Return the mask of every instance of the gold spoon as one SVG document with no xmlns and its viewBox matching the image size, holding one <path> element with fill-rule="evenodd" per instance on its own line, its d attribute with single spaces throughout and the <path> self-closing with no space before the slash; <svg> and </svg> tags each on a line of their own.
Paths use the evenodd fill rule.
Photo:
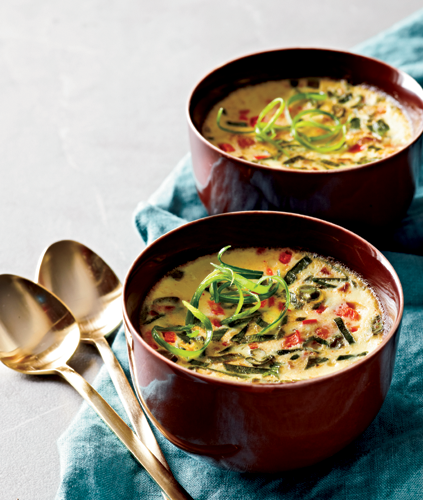
<svg viewBox="0 0 423 500">
<path fill-rule="evenodd" d="M 122 305 L 121 301 L 122 285 L 112 269 L 93 251 L 81 243 L 70 240 L 63 240 L 54 243 L 46 249 L 39 262 L 36 276 L 36 280 L 62 300 L 70 309 L 78 322 L 81 333 L 81 341 L 95 345 L 103 360 L 134 429 L 143 442 L 170 473 L 170 469 L 145 416 L 119 362 L 115 356 L 105 337 L 112 333 L 122 322 Z"/>
<path fill-rule="evenodd" d="M 72 385 L 105 422 L 156 482 L 169 499 L 182 500 L 192 499 L 176 481 L 172 474 L 165 468 L 110 406 L 76 371 L 66 364 L 75 351 L 80 341 L 80 331 L 74 316 L 62 301 L 43 287 L 27 279 L 12 275 L 0 275 L 0 359 L 6 366 L 21 373 L 38 375 L 49 374 L 59 374 Z"/>
</svg>

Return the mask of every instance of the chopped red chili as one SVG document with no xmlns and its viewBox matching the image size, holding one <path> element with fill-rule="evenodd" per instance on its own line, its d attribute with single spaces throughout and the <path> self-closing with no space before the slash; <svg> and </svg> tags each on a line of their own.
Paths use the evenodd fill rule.
<svg viewBox="0 0 423 500">
<path fill-rule="evenodd" d="M 316 311 L 318 314 L 322 314 L 327 308 L 328 307 L 322 304 L 316 309 Z"/>
<path fill-rule="evenodd" d="M 216 304 L 214 301 L 210 300 L 209 299 L 208 304 L 213 314 L 218 315 L 223 315 L 226 313 L 220 304 Z"/>
<path fill-rule="evenodd" d="M 176 335 L 174 332 L 170 331 L 165 331 L 167 332 L 163 332 L 163 336 L 165 341 L 169 343 L 174 343 L 176 340 Z"/>
<path fill-rule="evenodd" d="M 212 317 L 211 322 L 214 326 L 219 328 L 220 327 L 222 326 L 220 321 L 218 319 L 214 318 L 213 319 Z"/>
<path fill-rule="evenodd" d="M 302 342 L 301 334 L 297 329 L 294 333 L 289 336 L 284 338 L 282 342 L 283 347 L 288 348 L 298 344 Z"/>
<path fill-rule="evenodd" d="M 348 149 L 348 152 L 353 153 L 361 152 L 361 151 L 365 149 L 366 148 L 362 145 L 357 143 L 358 144 L 356 144 L 352 146 Z"/>
<path fill-rule="evenodd" d="M 336 312 L 339 316 L 352 319 L 353 320 L 359 320 L 360 318 L 360 314 L 352 308 L 347 306 L 348 305 L 341 305 L 337 310 Z"/>
<path fill-rule="evenodd" d="M 254 139 L 249 137 L 238 137 L 237 140 L 238 144 L 240 147 L 241 148 L 245 148 L 254 145 L 255 143 Z"/>
<path fill-rule="evenodd" d="M 317 323 L 317 319 L 305 319 L 307 320 L 303 320 L 302 323 L 305 324 L 312 324 Z"/>
<path fill-rule="evenodd" d="M 284 264 L 288 264 L 291 260 L 292 256 L 292 252 L 288 251 L 283 251 L 285 252 L 281 252 L 279 256 L 279 261 Z"/>
<path fill-rule="evenodd" d="M 269 155 L 257 155 L 253 157 L 257 160 L 268 159 L 272 157 Z"/>
<path fill-rule="evenodd" d="M 268 306 L 270 307 L 274 306 L 275 302 L 275 298 L 276 297 L 272 296 L 268 299 Z"/>
<path fill-rule="evenodd" d="M 343 292 L 347 292 L 349 290 L 350 286 L 350 284 L 349 283 L 345 283 L 344 285 L 339 288 L 339 291 Z"/>
<path fill-rule="evenodd" d="M 320 338 L 327 339 L 330 335 L 331 332 L 329 328 L 325 326 L 324 326 L 317 328 L 315 331 L 316 335 L 320 337 Z"/>
<path fill-rule="evenodd" d="M 224 151 L 225 152 L 231 152 L 235 151 L 235 148 L 230 144 L 226 143 L 222 143 L 218 145 L 220 149 Z"/>
<path fill-rule="evenodd" d="M 268 267 L 266 270 L 266 275 L 272 276 L 274 274 L 272 269 Z"/>
<path fill-rule="evenodd" d="M 323 267 L 320 271 L 321 273 L 326 275 L 330 275 L 332 273 L 325 267 Z"/>
<path fill-rule="evenodd" d="M 258 344 L 256 343 L 251 343 L 253 344 L 249 344 L 250 349 L 251 349 L 253 350 L 258 348 Z"/>
<path fill-rule="evenodd" d="M 250 118 L 250 125 L 251 127 L 255 127 L 256 124 L 258 120 L 258 116 L 255 116 Z"/>
</svg>

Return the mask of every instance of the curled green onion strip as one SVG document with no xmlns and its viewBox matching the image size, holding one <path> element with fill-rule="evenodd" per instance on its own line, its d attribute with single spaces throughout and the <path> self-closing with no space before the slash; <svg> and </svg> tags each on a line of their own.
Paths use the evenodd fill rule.
<svg viewBox="0 0 423 500">
<path fill-rule="evenodd" d="M 258 335 L 266 335 L 271 330 L 279 326 L 290 305 L 290 296 L 288 285 L 280 276 L 268 276 L 259 271 L 250 270 L 226 264 L 222 261 L 222 255 L 231 246 L 226 246 L 219 252 L 218 259 L 221 265 L 212 264 L 215 268 L 200 284 L 194 293 L 190 303 L 183 300 L 183 305 L 188 309 L 185 320 L 185 325 L 170 326 L 166 327 L 154 326 L 152 330 L 152 337 L 159 345 L 173 354 L 187 359 L 191 359 L 201 356 L 209 344 L 213 336 L 213 327 L 209 318 L 197 308 L 203 293 L 208 288 L 211 297 L 216 303 L 223 302 L 236 303 L 237 306 L 233 315 L 222 320 L 221 324 L 229 324 L 233 321 L 247 319 L 260 308 L 262 301 L 276 294 L 281 285 L 284 289 L 286 298 L 285 306 L 276 320 L 261 331 Z M 165 341 L 159 333 L 164 331 L 185 332 L 188 337 L 192 338 L 198 336 L 198 330 L 194 329 L 194 318 L 200 321 L 206 334 L 202 347 L 192 351 L 177 347 Z M 257 281 L 253 281 L 245 276 L 253 276 Z M 245 304 L 251 304 L 251 307 L 242 309 Z M 222 293 L 229 288 L 228 293 Z"/>
<path fill-rule="evenodd" d="M 295 94 L 289 98 L 286 104 L 282 98 L 276 98 L 269 103 L 260 113 L 254 128 L 242 131 L 227 128 L 221 124 L 221 118 L 225 108 L 220 108 L 217 115 L 217 124 L 220 129 L 227 132 L 235 134 L 254 134 L 258 141 L 268 143 L 274 147 L 278 152 L 278 154 L 283 154 L 289 158 L 290 156 L 284 148 L 284 141 L 276 139 L 278 131 L 285 130 L 290 130 L 293 139 L 306 148 L 321 153 L 329 153 L 340 149 L 345 144 L 346 128 L 334 114 L 316 108 L 303 110 L 296 114 L 295 117 L 291 117 L 289 107 L 294 103 L 302 100 L 315 102 L 318 101 L 325 101 L 329 96 L 323 92 L 308 92 Z M 329 125 L 316 121 L 312 119 L 304 120 L 304 115 L 317 115 L 330 117 L 334 125 Z M 311 128 L 320 129 L 327 132 L 319 135 L 308 135 L 300 129 Z M 284 111 L 287 119 L 290 125 L 286 126 L 282 126 L 276 125 L 276 121 Z M 276 110 L 268 122 L 263 121 L 267 114 L 276 108 Z M 247 273 L 247 277 L 255 279 L 252 275 Z M 236 268 L 229 266 L 236 272 Z M 222 254 L 226 249 L 222 249 Z"/>
<path fill-rule="evenodd" d="M 213 335 L 213 327 L 208 317 L 196 308 L 187 302 L 183 300 L 184 305 L 196 318 L 200 320 L 206 332 L 206 337 L 203 345 L 200 349 L 189 351 L 175 346 L 167 342 L 159 335 L 158 331 L 170 331 L 171 327 L 160 327 L 154 326 L 152 330 L 152 336 L 156 343 L 163 347 L 173 354 L 188 359 L 199 357 L 207 347 L 212 339 Z M 193 325 L 189 325 L 191 330 L 187 335 L 191 337 L 196 334 L 192 330 Z M 177 331 L 179 330 L 173 326 L 173 330 Z M 180 328 L 179 331 L 183 331 Z"/>
</svg>

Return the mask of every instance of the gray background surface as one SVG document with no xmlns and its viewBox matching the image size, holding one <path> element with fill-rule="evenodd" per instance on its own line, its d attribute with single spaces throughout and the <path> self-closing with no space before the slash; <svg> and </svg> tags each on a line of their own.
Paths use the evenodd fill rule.
<svg viewBox="0 0 423 500">
<path fill-rule="evenodd" d="M 97 251 L 123 280 L 130 265 L 144 245 L 133 227 L 132 215 L 139 201 L 146 200 L 189 148 L 185 111 L 188 95 L 197 81 L 215 66 L 237 56 L 258 50 L 290 46 L 315 46 L 349 49 L 423 7 L 422 0 L 354 0 L 251 1 L 229 0 L 71 0 L 3 0 L 0 6 L 0 273 L 12 273 L 33 279 L 39 256 L 46 246 L 60 239 L 76 239 Z M 0 500 L 45 500 L 54 498 L 60 479 L 60 465 L 56 442 L 78 410 L 82 400 L 69 385 L 55 377 L 29 377 L 13 372 L 0 363 Z M 92 382 L 101 364 L 93 349 L 82 346 L 73 366 Z"/>
</svg>

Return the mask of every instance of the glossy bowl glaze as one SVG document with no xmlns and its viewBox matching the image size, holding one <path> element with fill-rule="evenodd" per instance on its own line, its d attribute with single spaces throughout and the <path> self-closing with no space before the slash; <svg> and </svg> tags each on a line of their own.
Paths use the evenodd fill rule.
<svg viewBox="0 0 423 500">
<path fill-rule="evenodd" d="M 148 414 L 159 430 L 175 445 L 215 465 L 241 471 L 279 471 L 307 466 L 332 455 L 352 441 L 371 423 L 381 407 L 391 382 L 403 308 L 403 295 L 399 279 L 389 262 L 376 248 L 352 232 L 324 221 L 295 214 L 262 211 L 232 213 L 209 217 L 187 224 L 164 235 L 146 248 L 135 261 L 126 278 L 123 291 L 124 322 L 131 355 L 134 380 Z M 235 247 L 271 247 L 296 246 L 337 259 L 364 277 L 377 293 L 386 314 L 385 338 L 375 351 L 343 370 L 320 378 L 285 384 L 256 384 L 223 380 L 191 372 L 160 355 L 141 338 L 138 327 L 141 306 L 145 297 L 157 281 L 170 270 L 199 256 L 215 252 L 229 244 Z"/>
<path fill-rule="evenodd" d="M 209 214 L 246 210 L 277 210 L 305 214 L 334 222 L 366 235 L 373 234 L 376 227 L 384 227 L 388 230 L 405 215 L 415 192 L 420 162 L 423 125 L 423 90 L 415 80 L 401 71 L 378 60 L 351 53 L 327 49 L 291 48 L 257 53 L 239 58 L 215 69 L 198 83 L 191 94 L 188 105 L 189 134 L 194 172 L 198 194 Z M 274 79 L 313 77 L 344 79 L 355 85 L 363 83 L 379 88 L 399 101 L 412 122 L 413 136 L 411 143 L 390 157 L 365 165 L 326 171 L 304 171 L 285 168 L 268 167 L 233 157 L 214 146 L 201 135 L 200 131 L 207 114 L 214 104 L 239 87 Z"/>
</svg>

